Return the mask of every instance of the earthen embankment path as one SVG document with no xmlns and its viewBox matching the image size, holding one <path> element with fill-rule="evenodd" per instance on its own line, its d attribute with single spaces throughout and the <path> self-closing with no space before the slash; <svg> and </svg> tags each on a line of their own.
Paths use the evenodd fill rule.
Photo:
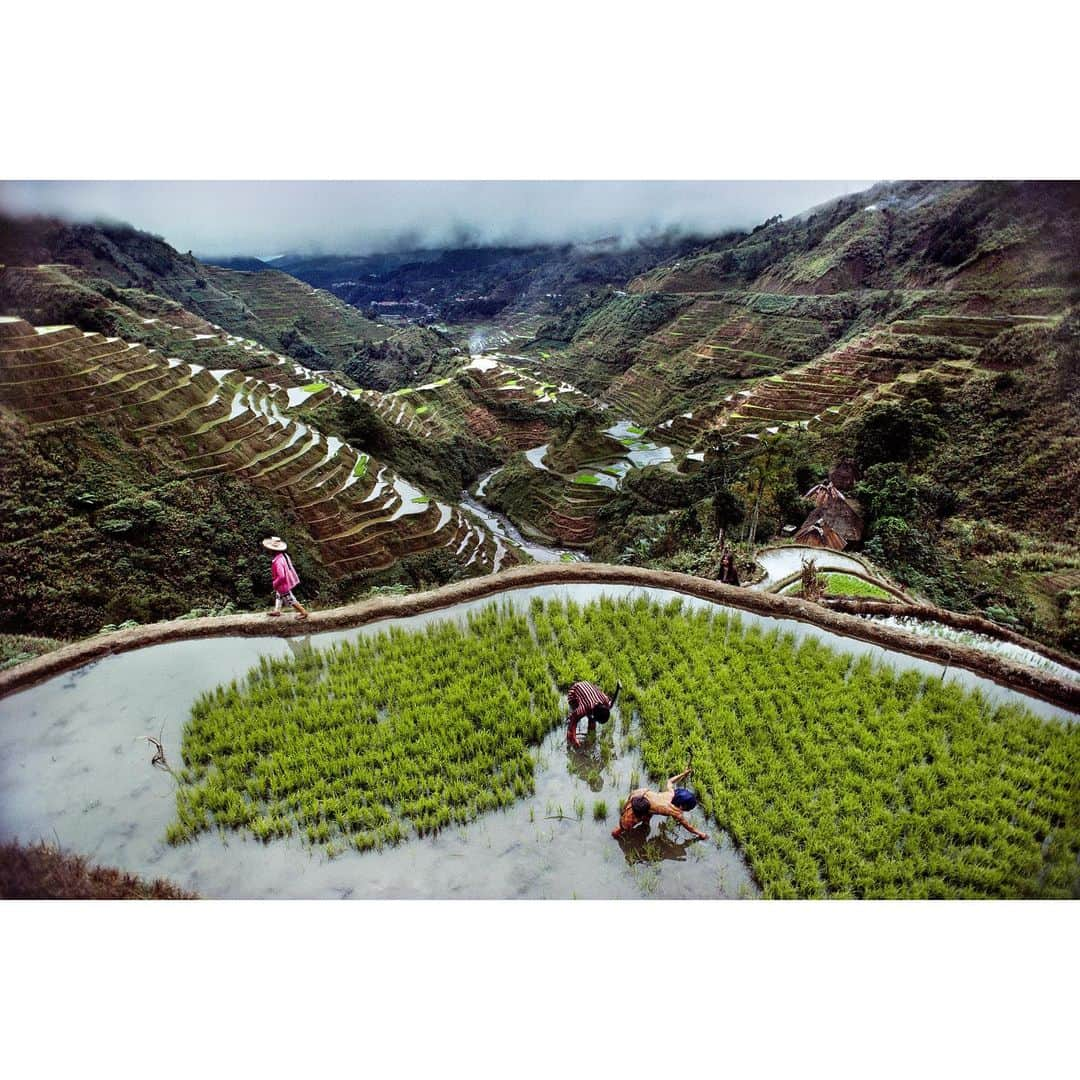
<svg viewBox="0 0 1080 1080">
<path fill-rule="evenodd" d="M 826 631 L 938 663 L 959 667 L 1074 712 L 1080 712 L 1080 681 L 1068 681 L 1032 667 L 964 645 L 931 639 L 792 597 L 762 593 L 684 574 L 592 563 L 523 566 L 420 593 L 377 598 L 313 613 L 309 620 L 271 619 L 262 613 L 151 624 L 85 639 L 0 674 L 0 697 L 113 654 L 169 642 L 220 636 L 284 637 L 347 629 L 379 621 L 411 616 L 494 595 L 507 590 L 572 583 L 619 584 L 670 590 L 768 617 L 801 621 Z"/>
</svg>

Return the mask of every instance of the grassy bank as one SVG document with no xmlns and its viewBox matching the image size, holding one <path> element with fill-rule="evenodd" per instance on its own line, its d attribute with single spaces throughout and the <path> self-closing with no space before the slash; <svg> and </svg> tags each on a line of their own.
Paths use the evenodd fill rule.
<svg viewBox="0 0 1080 1080">
<path fill-rule="evenodd" d="M 0 899 L 195 899 L 195 894 L 185 892 L 163 878 L 149 882 L 117 869 L 93 865 L 81 856 L 64 852 L 52 845 L 41 843 L 29 846 L 9 842 L 0 846 Z"/>
<path fill-rule="evenodd" d="M 896 598 L 883 588 L 863 579 L 850 574 L 832 572 L 820 574 L 825 583 L 825 595 L 850 597 L 888 601 L 892 601 Z M 783 591 L 788 595 L 802 596 L 802 584 L 797 584 Z"/>
</svg>

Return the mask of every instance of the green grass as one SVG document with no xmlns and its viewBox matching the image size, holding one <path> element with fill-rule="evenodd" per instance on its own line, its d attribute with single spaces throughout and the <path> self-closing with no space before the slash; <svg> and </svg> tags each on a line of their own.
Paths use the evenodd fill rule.
<svg viewBox="0 0 1080 1080">
<path fill-rule="evenodd" d="M 1017 705 L 999 707 L 952 684 L 854 659 L 816 641 L 743 626 L 737 617 L 640 600 L 576 605 L 534 600 L 528 616 L 495 606 L 470 615 L 466 625 L 443 621 L 413 634 L 396 629 L 297 657 L 264 660 L 243 679 L 205 694 L 196 703 L 183 737 L 184 766 L 169 840 L 179 843 L 215 826 L 244 830 L 266 841 L 296 833 L 313 844 L 367 850 L 468 821 L 534 793 L 535 746 L 560 722 L 559 691 L 584 676 L 606 687 L 622 681 L 621 715 L 639 717 L 634 737 L 653 785 L 692 761 L 703 815 L 731 834 L 769 897 L 1065 897 L 1080 894 L 1080 728 L 1039 718 Z M 584 823 L 586 803 L 576 798 L 572 814 Z"/>
<path fill-rule="evenodd" d="M 579 473 L 573 479 L 573 483 L 596 485 L 601 481 L 593 474 L 585 473 Z"/>
<path fill-rule="evenodd" d="M 851 574 L 839 573 L 826 573 L 826 594 L 889 600 L 895 599 L 888 591 L 870 582 Z"/>
<path fill-rule="evenodd" d="M 370 456 L 361 452 L 359 455 L 353 470 L 353 475 L 361 479 L 367 472 L 370 460 Z"/>
<path fill-rule="evenodd" d="M 0 634 L 0 670 L 4 670 L 59 648 L 67 643 L 63 641 L 45 637 L 11 634 Z"/>
<path fill-rule="evenodd" d="M 892 601 L 897 599 L 886 590 L 872 583 L 850 574 L 840 573 L 825 573 L 821 575 L 825 580 L 826 586 L 825 591 L 826 595 L 854 597 Z M 799 595 L 801 591 L 801 585 L 797 584 L 786 591 L 792 595 Z"/>
<path fill-rule="evenodd" d="M 327 388 L 329 384 L 326 382 L 321 382 L 317 381 L 305 385 L 301 388 L 307 393 L 312 394 L 316 393 Z"/>
</svg>

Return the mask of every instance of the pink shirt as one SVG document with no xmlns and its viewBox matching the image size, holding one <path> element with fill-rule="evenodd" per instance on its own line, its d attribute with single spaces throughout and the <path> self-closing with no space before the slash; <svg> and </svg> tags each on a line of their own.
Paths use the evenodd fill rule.
<svg viewBox="0 0 1080 1080">
<path fill-rule="evenodd" d="M 290 559 L 286 553 L 280 552 L 273 557 L 271 566 L 272 570 L 272 582 L 274 590 L 282 595 L 287 594 L 299 583 L 300 579 Z"/>
</svg>

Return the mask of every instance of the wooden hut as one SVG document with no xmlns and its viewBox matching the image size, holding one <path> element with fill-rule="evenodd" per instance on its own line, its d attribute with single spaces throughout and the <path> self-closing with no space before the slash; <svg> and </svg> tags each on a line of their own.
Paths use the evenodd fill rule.
<svg viewBox="0 0 1080 1080">
<path fill-rule="evenodd" d="M 794 538 L 799 542 L 841 550 L 851 544 L 862 540 L 864 525 L 856 503 L 837 488 L 829 479 L 816 485 L 808 491 L 804 497 L 815 505 Z"/>
<path fill-rule="evenodd" d="M 812 515 L 795 534 L 794 539 L 796 543 L 838 550 L 843 550 L 846 546 L 845 540 L 822 519 L 811 520 Z"/>
</svg>

